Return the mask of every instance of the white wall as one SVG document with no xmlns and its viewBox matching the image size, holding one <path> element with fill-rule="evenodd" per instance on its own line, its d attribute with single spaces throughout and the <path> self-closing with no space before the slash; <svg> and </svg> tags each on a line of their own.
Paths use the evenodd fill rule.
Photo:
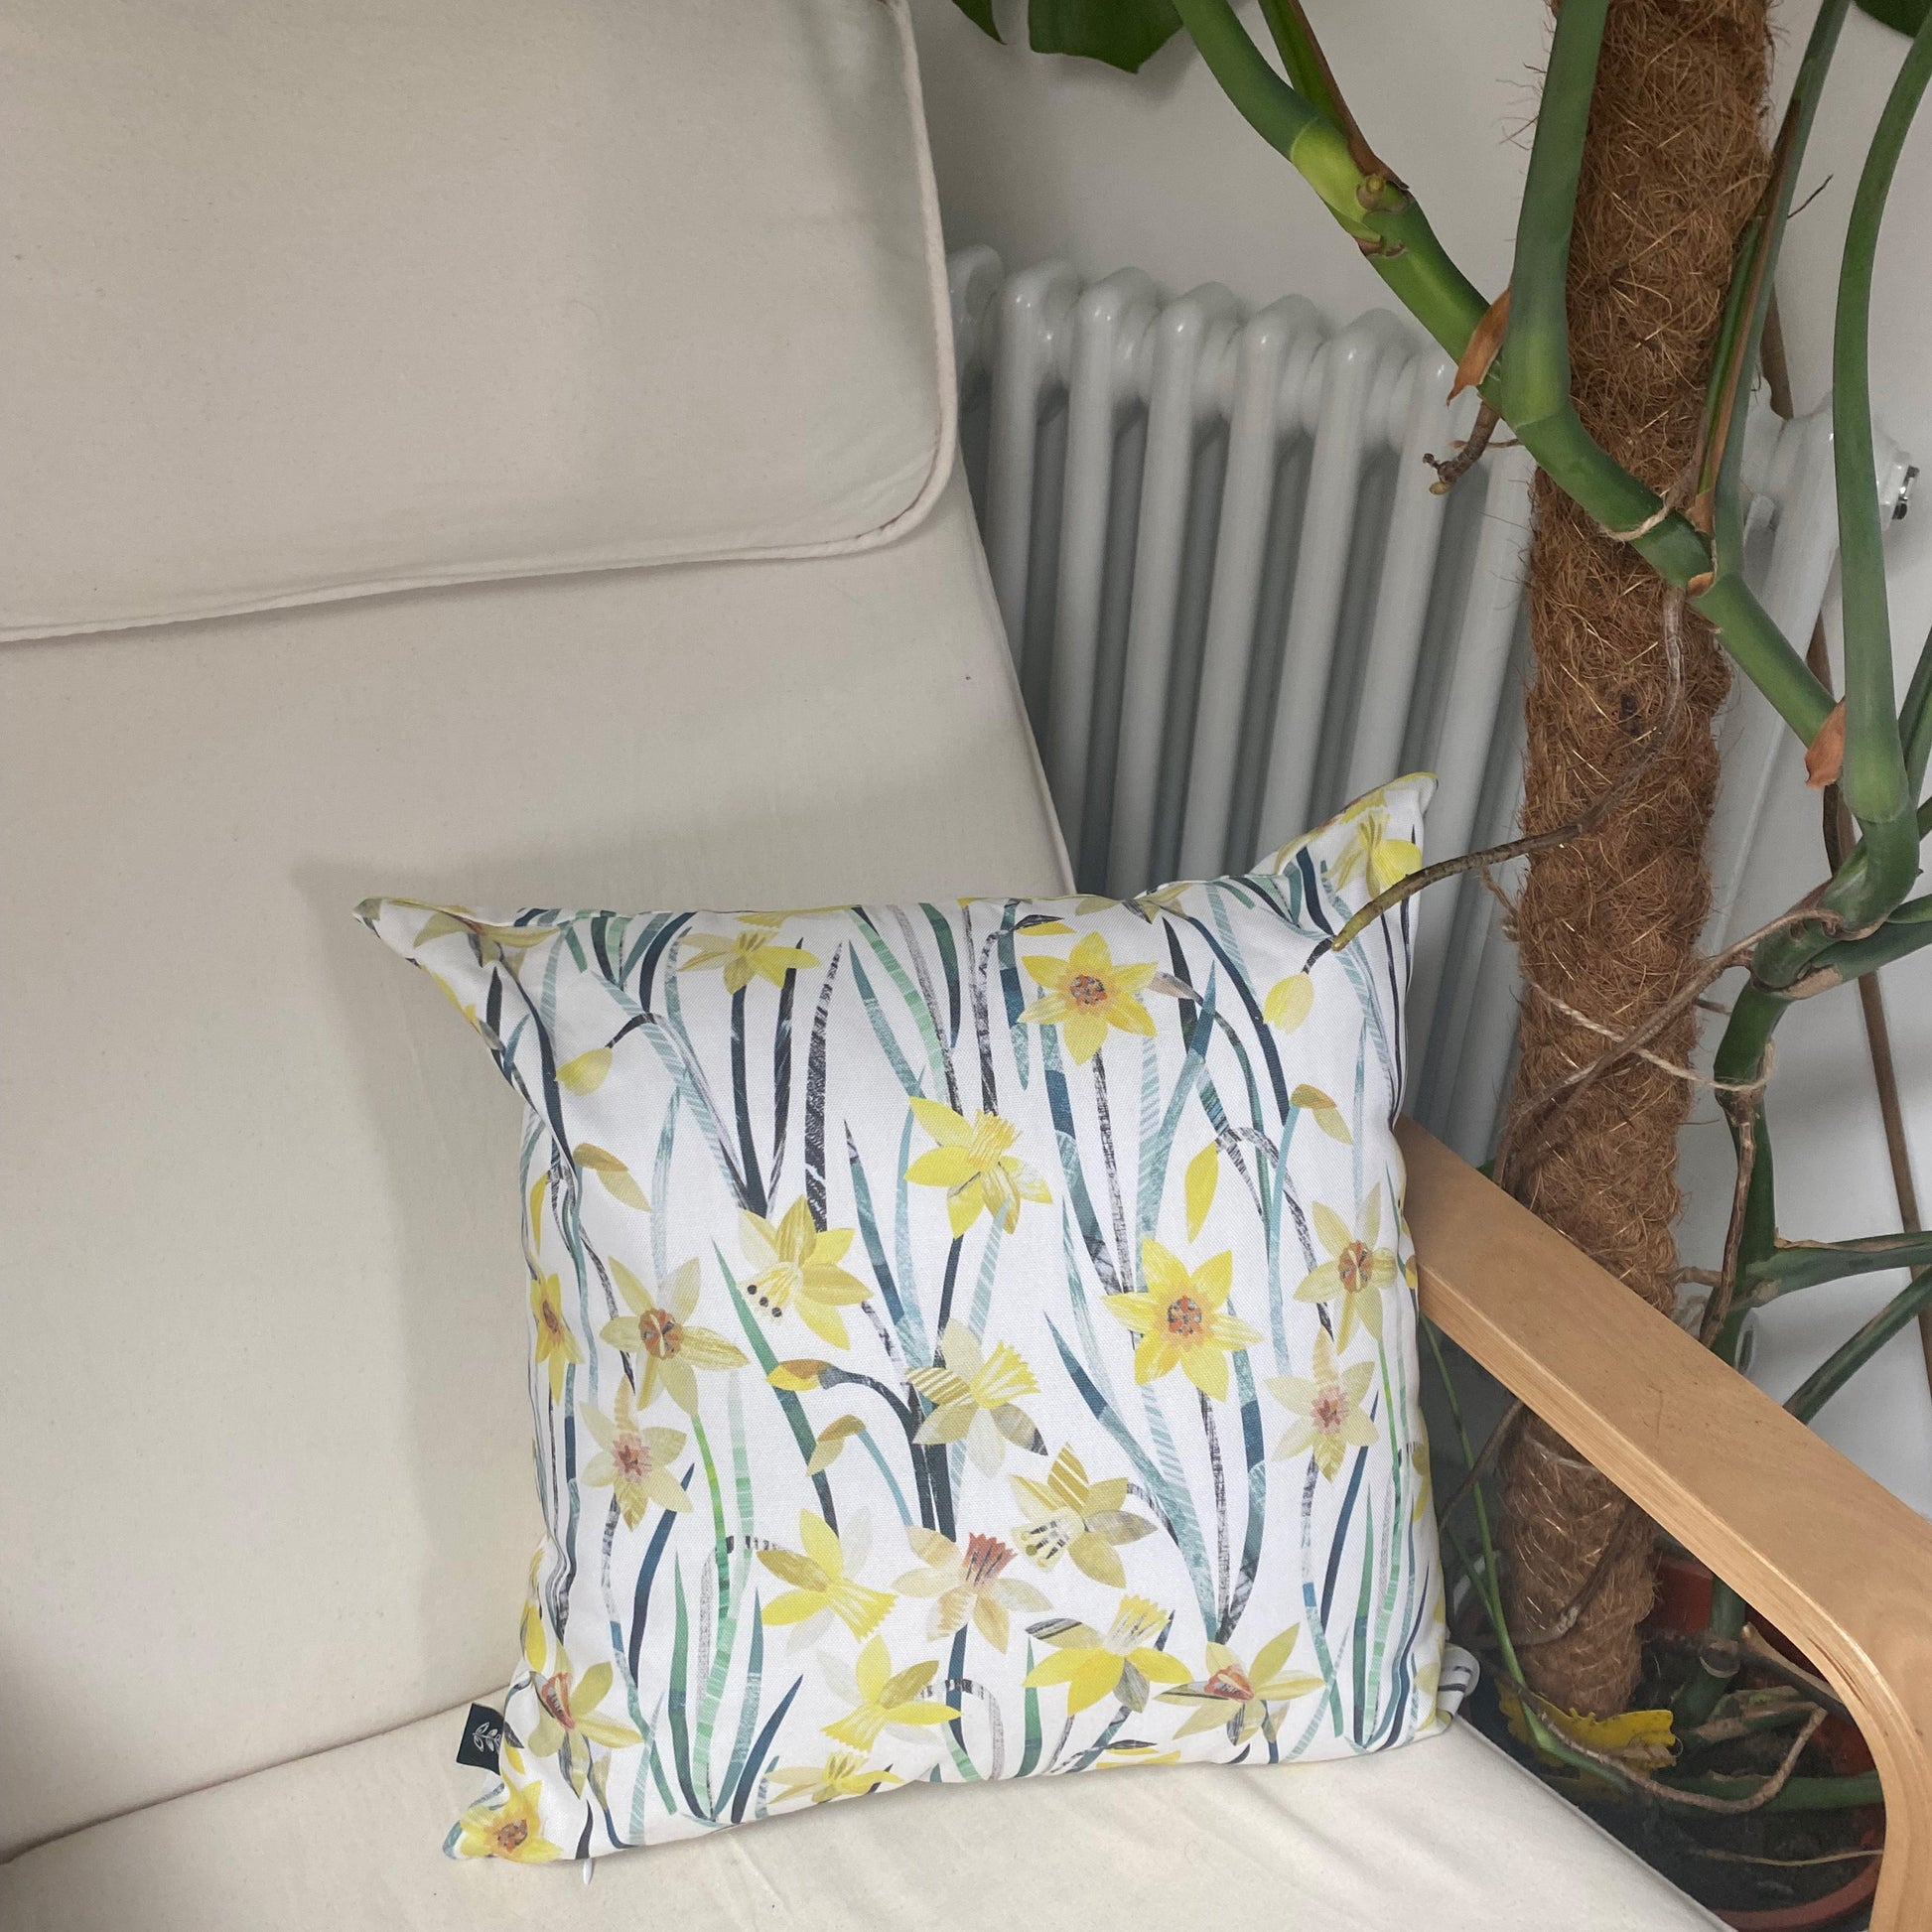
<svg viewBox="0 0 1932 1932">
<path fill-rule="evenodd" d="M 946 0 L 913 0 L 940 192 L 950 246 L 987 242 L 1013 267 L 1059 255 L 1090 276 L 1137 264 L 1173 291 L 1216 280 L 1253 305 L 1300 291 L 1336 319 L 1389 301 L 1381 285 L 1289 167 L 1246 128 L 1187 45 L 1172 43 L 1136 76 L 1027 51 L 1022 0 L 1000 0 L 1009 46 L 991 43 Z M 1547 30 L 1542 0 L 1311 0 L 1332 64 L 1372 142 L 1419 193 L 1441 237 L 1477 286 L 1493 292 L 1507 279 L 1514 216 Z M 1791 1017 L 1782 1034 L 1773 1123 L 1787 1234 L 1828 1238 L 1897 1226 L 1855 996 L 1846 991 Z M 1926 115 L 1901 164 L 1874 300 L 1873 374 L 1878 419 L 1928 470 L 1918 511 L 1894 535 L 1893 606 L 1901 688 L 1932 616 L 1932 114 Z M 1791 227 L 1779 286 L 1798 405 L 1806 410 L 1827 393 L 1836 260 L 1864 145 L 1905 42 L 1855 13 L 1847 29 L 1799 194 L 1824 186 Z M 1908 1329 L 1822 1417 L 1821 1431 L 1923 1511 L 1932 1514 L 1932 1407 L 1916 1333 Z M 1766 1314 L 1754 1374 L 1780 1397 L 1886 1297 L 1896 1278 L 1811 1290 Z M 1743 885 L 1739 916 L 1749 923 L 1775 911 L 1823 877 L 1815 808 L 1795 748 Z M 1932 1153 L 1932 958 L 1894 969 L 1884 976 L 1915 1148 Z M 1687 1258 L 1712 1263 L 1721 1244 L 1728 1151 L 1714 1107 L 1702 1098 L 1685 1145 L 1695 1198 L 1684 1231 Z M 1787 74 L 1809 27 L 1816 0 L 1795 0 L 1779 8 L 1780 71 Z M 1920 1171 L 1932 1213 L 1932 1162 Z"/>
</svg>

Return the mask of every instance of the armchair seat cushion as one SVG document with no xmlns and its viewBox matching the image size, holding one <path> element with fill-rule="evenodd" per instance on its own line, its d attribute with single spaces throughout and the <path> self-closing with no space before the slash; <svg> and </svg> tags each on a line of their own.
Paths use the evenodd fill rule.
<svg viewBox="0 0 1932 1932">
<path fill-rule="evenodd" d="M 9 1178 L 0 1306 L 19 1324 L 53 1295 L 142 1371 L 115 1374 L 117 1426 L 140 1447 L 142 1492 L 73 1451 L 72 1389 L 38 1349 L 0 1348 L 0 1654 L 11 1748 L 0 1760 L 0 1855 L 103 1817 L 382 1729 L 450 1702 L 499 1669 L 538 1529 L 524 1389 L 523 1267 L 514 1236 L 516 1102 L 466 1034 L 346 916 L 372 879 L 437 879 L 460 900 L 770 904 L 1064 890 L 1064 865 L 960 483 L 899 542 L 849 557 L 557 577 L 0 650 L 0 816 L 23 830 L 7 860 L 11 892 L 46 914 L 49 934 L 0 962 L 0 1008 L 37 1017 L 5 1050 L 0 1165 Z"/>
<path fill-rule="evenodd" d="M 676 1926 L 679 1932 L 741 1932 L 767 1925 L 805 1932 L 919 1925 L 926 1932 L 1084 1932 L 1103 1924 L 1138 1932 L 1194 1932 L 1204 1921 L 1337 1932 L 1495 1932 L 1496 1927 L 1564 1927 L 1566 1932 L 1708 1932 L 1717 1923 L 1463 1723 L 1406 1748 L 1337 1763 L 1257 1768 L 1138 1767 L 1107 1774 L 936 1791 L 916 1785 L 865 1805 L 838 1805 L 578 1866 L 447 1861 L 438 1850 L 448 1817 L 477 1795 L 483 1778 L 453 1760 L 466 1712 L 459 1708 L 367 1739 L 154 1806 L 47 1845 L 0 1869 L 0 1922 L 18 1932 L 512 1932 L 567 1924 L 577 1932 Z"/>
</svg>

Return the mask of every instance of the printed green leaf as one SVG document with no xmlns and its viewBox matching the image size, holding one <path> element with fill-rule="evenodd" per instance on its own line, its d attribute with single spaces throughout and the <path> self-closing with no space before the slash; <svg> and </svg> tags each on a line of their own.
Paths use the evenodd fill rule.
<svg viewBox="0 0 1932 1932">
<path fill-rule="evenodd" d="M 438 938 L 468 930 L 463 922 L 448 911 L 436 910 L 418 932 L 413 943 L 417 948 Z"/>
</svg>

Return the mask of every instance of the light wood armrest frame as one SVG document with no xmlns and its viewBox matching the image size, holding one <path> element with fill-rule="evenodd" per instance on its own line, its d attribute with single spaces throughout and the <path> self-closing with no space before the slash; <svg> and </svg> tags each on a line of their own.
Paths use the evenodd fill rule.
<svg viewBox="0 0 1932 1932">
<path fill-rule="evenodd" d="M 1854 1714 L 1875 1757 L 1886 1803 L 1888 1833 L 1871 1932 L 1932 1928 L 1932 1526 L 1413 1122 L 1397 1127 L 1408 1170 L 1406 1208 L 1421 1268 L 1421 1310 L 1666 1529 L 1808 1652 Z"/>
</svg>

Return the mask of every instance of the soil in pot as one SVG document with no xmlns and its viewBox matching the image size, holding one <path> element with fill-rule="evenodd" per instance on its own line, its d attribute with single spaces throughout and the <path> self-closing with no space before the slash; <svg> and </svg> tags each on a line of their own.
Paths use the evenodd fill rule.
<svg viewBox="0 0 1932 1932">
<path fill-rule="evenodd" d="M 1601 1807 L 1602 1823 L 1738 1932 L 1822 1932 L 1858 1914 L 1875 1892 L 1883 1836 L 1883 1806 L 1798 1811 L 1763 1810 L 1742 1814 L 1696 1813 L 1673 1808 Z M 1712 1600 L 1712 1573 L 1688 1553 L 1668 1551 L 1658 1558 L 1656 1602 L 1646 1628 L 1646 1699 L 1666 1704 L 1682 1681 L 1693 1643 L 1708 1623 Z M 1862 1735 L 1850 1721 L 1833 1715 L 1823 1723 L 1795 1768 L 1798 1776 L 1846 1776 L 1871 1770 L 1873 1761 Z M 1777 1771 L 1789 1746 L 1789 1734 L 1774 1732 L 1726 1741 L 1684 1760 L 1685 1767 L 1717 1775 L 1766 1777 Z M 1760 1622 L 1767 1639 L 1804 1669 L 1815 1669 L 1797 1648 Z M 1748 1668 L 1738 1678 L 1739 1688 L 1770 1686 L 1779 1680 Z"/>
<path fill-rule="evenodd" d="M 1819 1932 L 1842 1924 L 1868 1903 L 1876 1887 L 1882 1830 L 1876 1809 L 1792 1812 L 1762 1811 L 1739 1815 L 1694 1814 L 1660 1806 L 1618 1805 L 1591 1806 L 1597 1820 L 1652 1865 L 1738 1932 Z M 1801 1774 L 1829 1774 L 1834 1768 L 1827 1753 L 1808 1750 L 1799 1767 Z M 1769 1764 L 1751 1767 L 1761 1772 L 1775 1767 L 1779 1751 Z"/>
<path fill-rule="evenodd" d="M 1767 1809 L 1741 1814 L 1711 1813 L 1652 1803 L 1587 1802 L 1587 1808 L 1614 1836 L 1737 1932 L 1824 1932 L 1859 1919 L 1875 1891 L 1883 1838 L 1883 1806 L 1795 1811 Z M 1694 1637 L 1708 1624 L 1711 1602 L 1711 1573 L 1693 1559 L 1672 1552 L 1659 1560 L 1656 1606 L 1645 1632 L 1645 1677 L 1632 1708 L 1667 1706 L 1694 1657 Z M 1729 1739 L 1684 1760 L 1685 1768 L 1714 1775 L 1760 1779 L 1775 1773 L 1790 1745 L 1788 1729 Z M 1821 1725 L 1795 1768 L 1799 1777 L 1845 1776 L 1870 1770 L 1872 1759 L 1855 1725 L 1834 1715 Z M 1487 1676 L 1466 1714 L 1517 1758 L 1550 1775 L 1508 1732 Z M 1766 1634 L 1798 1664 L 1809 1666 L 1801 1653 L 1768 1630 Z M 1739 1687 L 1771 1685 L 1776 1678 L 1745 1672 Z"/>
</svg>

